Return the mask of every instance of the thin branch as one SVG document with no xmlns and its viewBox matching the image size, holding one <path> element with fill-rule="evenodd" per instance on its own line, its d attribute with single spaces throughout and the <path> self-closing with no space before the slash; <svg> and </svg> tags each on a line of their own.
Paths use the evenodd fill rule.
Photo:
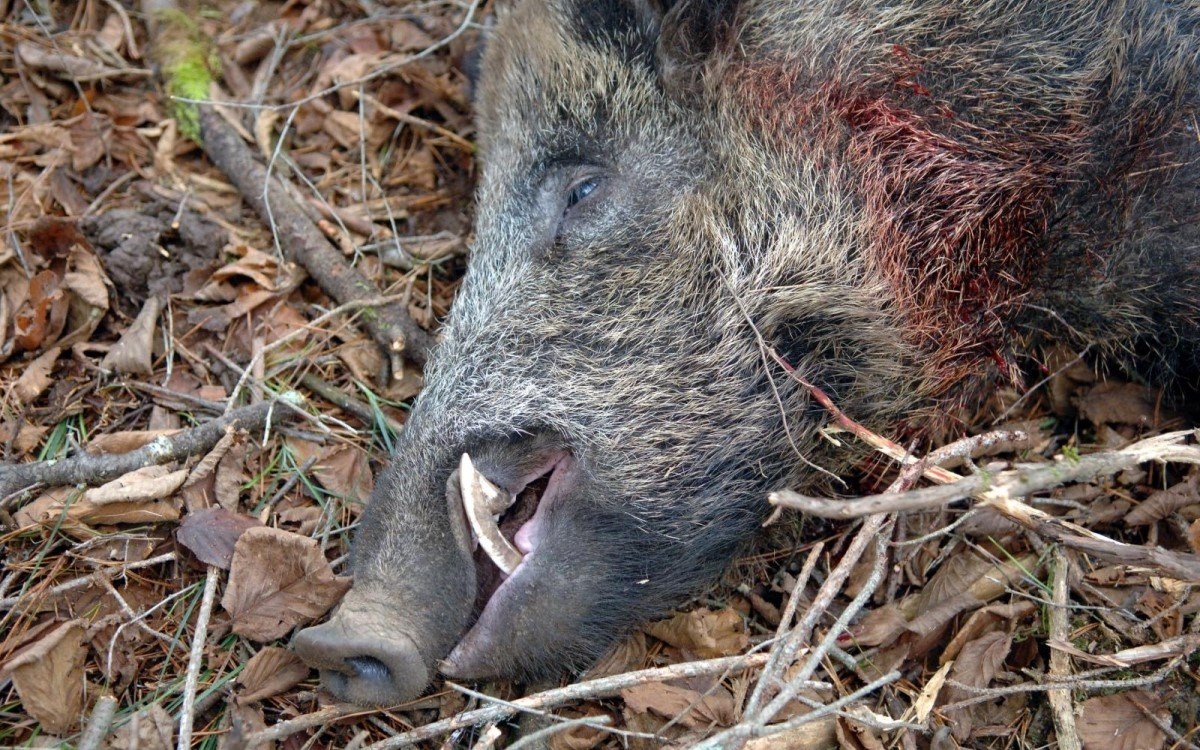
<svg viewBox="0 0 1200 750">
<path fill-rule="evenodd" d="M 97 485 L 146 466 L 168 463 L 206 452 L 230 429 L 244 429 L 253 432 L 289 417 L 292 410 L 273 408 L 280 402 L 296 406 L 304 401 L 300 393 L 289 391 L 274 400 L 236 409 L 221 417 L 172 435 L 160 436 L 140 448 L 121 454 L 91 454 L 80 452 L 68 458 L 29 463 L 0 465 L 0 497 L 34 485 L 55 486 L 86 484 Z"/>
<path fill-rule="evenodd" d="M 128 571 L 174 561 L 176 557 L 175 552 L 170 552 L 143 560 L 101 569 L 91 574 L 70 580 L 41 592 L 40 596 L 53 597 L 80 588 L 96 584 L 105 579 L 109 580 Z M 26 596 L 33 594 L 24 594 L 0 599 L 0 612 L 16 607 Z"/>
<path fill-rule="evenodd" d="M 117 699 L 110 695 L 103 695 L 98 699 L 77 747 L 77 750 L 97 750 L 108 734 L 118 703 Z"/>
<path fill-rule="evenodd" d="M 1052 582 L 1053 604 L 1049 609 L 1050 635 L 1052 639 L 1069 640 L 1069 565 L 1065 553 L 1060 547 L 1054 550 L 1054 566 Z M 1075 724 L 1074 706 L 1069 688 L 1049 690 L 1048 697 L 1052 711 L 1058 745 L 1061 750 L 1082 750 Z M 1049 659 L 1049 671 L 1055 678 L 1062 679 L 1069 677 L 1071 669 L 1070 655 L 1062 651 L 1052 648 Z"/>
<path fill-rule="evenodd" d="M 819 542 L 811 550 L 794 585 L 791 595 L 783 613 L 776 631 L 776 647 L 771 649 L 769 661 L 759 676 L 744 713 L 748 715 L 755 715 L 758 711 L 767 687 L 775 684 L 783 670 L 789 665 L 783 657 L 785 649 L 781 647 L 786 638 L 804 589 L 824 548 L 824 542 Z"/>
<path fill-rule="evenodd" d="M 320 232 L 281 181 L 271 175 L 241 138 L 211 106 L 201 106 L 198 113 L 205 152 L 237 188 L 242 197 L 269 226 L 287 255 L 304 267 L 317 283 L 340 304 L 379 297 L 379 290 L 359 270 L 350 265 Z M 418 326 L 399 304 L 369 306 L 362 322 L 389 358 L 402 353 L 418 365 L 423 365 L 434 338 Z"/>
<path fill-rule="evenodd" d="M 191 646 L 184 684 L 183 701 L 180 711 L 177 750 L 190 750 L 197 686 L 204 648 L 207 639 L 208 623 L 211 616 L 217 586 L 220 576 L 220 569 L 210 565 L 207 571 L 205 585 Z"/>
<path fill-rule="evenodd" d="M 546 709 L 572 702 L 613 696 L 628 688 L 647 683 L 760 668 L 767 660 L 766 654 L 753 654 L 677 664 L 665 667 L 637 671 L 582 682 L 524 697 L 504 705 L 494 705 L 459 714 L 450 718 L 431 723 L 369 746 L 373 750 L 389 750 L 413 745 L 462 728 L 503 719 L 528 709 Z M 319 725 L 362 709 L 336 706 L 311 715 L 278 724 L 248 737 L 249 745 L 283 738 L 309 727 Z"/>
<path fill-rule="evenodd" d="M 982 473 L 959 479 L 949 484 L 900 493 L 887 493 L 850 500 L 811 498 L 786 489 L 770 494 L 769 502 L 825 518 L 845 520 L 874 514 L 935 508 L 973 496 L 989 502 L 998 502 L 1007 498 L 1020 497 L 1068 483 L 1090 480 L 1134 467 L 1143 462 L 1153 460 L 1200 464 L 1200 446 L 1184 444 L 1185 440 L 1196 435 L 1194 430 L 1184 430 L 1153 437 L 1114 451 L 1106 451 L 1044 464 L 1022 464 L 1013 469 L 993 474 Z"/>
</svg>

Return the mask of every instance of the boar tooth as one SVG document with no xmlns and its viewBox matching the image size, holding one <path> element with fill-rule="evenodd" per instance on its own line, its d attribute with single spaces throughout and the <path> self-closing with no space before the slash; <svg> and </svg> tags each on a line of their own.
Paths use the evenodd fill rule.
<svg viewBox="0 0 1200 750">
<path fill-rule="evenodd" d="M 477 503 L 492 515 L 501 514 L 513 504 L 515 498 L 500 488 L 489 480 L 475 468 L 468 454 L 464 453 L 460 462 L 460 483 L 462 495 L 466 503 L 468 497 L 474 498 L 471 502 Z"/>
<path fill-rule="evenodd" d="M 522 555 L 501 533 L 495 516 L 509 507 L 515 499 L 491 482 L 475 469 L 468 455 L 464 452 L 460 464 L 460 485 L 465 513 L 482 549 L 500 570 L 509 576 L 523 560 Z"/>
</svg>

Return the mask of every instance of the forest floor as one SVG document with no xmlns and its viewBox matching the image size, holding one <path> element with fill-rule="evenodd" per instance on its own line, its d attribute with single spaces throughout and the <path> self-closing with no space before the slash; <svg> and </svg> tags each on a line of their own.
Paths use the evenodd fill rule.
<svg viewBox="0 0 1200 750">
<path fill-rule="evenodd" d="M 534 731 L 552 748 L 727 746 L 770 748 L 1196 748 L 1200 743 L 1200 481 L 1195 436 L 1152 437 L 1189 427 L 1152 388 L 1099 379 L 1069 351 L 1030 392 L 1000 391 L 972 416 L 976 436 L 902 470 L 882 460 L 863 465 L 857 493 L 893 491 L 853 520 L 815 520 L 812 500 L 802 532 L 739 561 L 718 587 L 632 636 L 587 674 L 553 686 L 435 684 L 423 698 L 379 711 L 338 705 L 287 646 L 298 627 L 321 620 L 349 586 L 348 552 L 363 504 L 421 385 L 420 351 L 447 312 L 467 262 L 475 171 L 466 65 L 489 6 L 437 0 L 375 7 L 371 0 L 213 1 L 185 9 L 219 70 L 211 98 L 225 103 L 215 125 L 283 185 L 318 248 L 300 251 L 297 239 L 254 208 L 257 173 L 231 177 L 227 152 L 204 152 L 162 87 L 142 9 L 117 0 L 0 0 L 0 482 L 0 746 L 112 748 L 225 747 L 503 747 Z M 921 476 L 950 490 L 930 501 L 908 494 Z M 337 286 L 345 267 L 356 269 L 371 287 Z M 851 424 L 831 419 L 830 439 L 853 440 Z M 905 512 L 882 514 L 898 495 L 913 500 Z M 407 341 L 407 361 L 388 344 Z"/>
</svg>

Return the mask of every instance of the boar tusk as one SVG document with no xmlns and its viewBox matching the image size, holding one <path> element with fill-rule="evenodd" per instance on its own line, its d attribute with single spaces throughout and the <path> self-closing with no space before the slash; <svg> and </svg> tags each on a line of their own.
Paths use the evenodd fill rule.
<svg viewBox="0 0 1200 750">
<path fill-rule="evenodd" d="M 491 482 L 474 468 L 468 454 L 464 453 L 460 461 L 459 476 L 464 509 L 469 523 L 484 551 L 497 567 L 507 575 L 511 575 L 524 557 L 501 533 L 495 516 L 507 509 L 515 501 L 512 496 Z"/>
</svg>

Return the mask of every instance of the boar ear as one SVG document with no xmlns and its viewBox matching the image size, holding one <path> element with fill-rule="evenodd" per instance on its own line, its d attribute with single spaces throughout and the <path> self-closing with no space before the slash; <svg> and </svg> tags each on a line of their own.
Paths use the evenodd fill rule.
<svg viewBox="0 0 1200 750">
<path fill-rule="evenodd" d="M 663 14 L 657 53 L 659 73 L 665 88 L 669 91 L 685 95 L 697 90 L 706 69 L 719 64 L 724 54 L 732 45 L 739 0 L 649 0 Z"/>
</svg>

